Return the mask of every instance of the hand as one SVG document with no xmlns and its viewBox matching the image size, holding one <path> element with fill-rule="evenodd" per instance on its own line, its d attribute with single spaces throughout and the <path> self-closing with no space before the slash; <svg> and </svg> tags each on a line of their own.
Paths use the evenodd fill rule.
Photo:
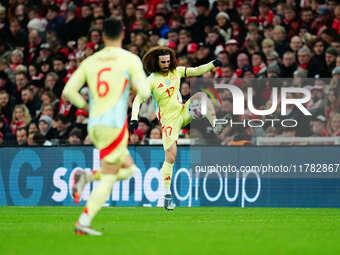
<svg viewBox="0 0 340 255">
<path fill-rule="evenodd" d="M 136 120 L 131 120 L 129 123 L 129 129 L 130 133 L 134 133 L 134 132 L 138 127 L 138 121 Z"/>
<path fill-rule="evenodd" d="M 216 67 L 222 67 L 222 65 L 223 65 L 221 60 L 220 59 L 216 59 L 213 61 L 213 65 Z"/>
</svg>

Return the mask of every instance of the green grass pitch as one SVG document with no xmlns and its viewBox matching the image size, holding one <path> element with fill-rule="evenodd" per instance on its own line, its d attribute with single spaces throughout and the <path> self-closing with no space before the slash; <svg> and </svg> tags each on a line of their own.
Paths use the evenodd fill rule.
<svg viewBox="0 0 340 255">
<path fill-rule="evenodd" d="M 170 213 L 161 208 L 127 208 L 117 207 L 103 208 L 93 223 L 94 228 L 104 233 L 103 237 L 83 236 L 74 236 L 74 224 L 83 208 L 77 207 L 0 207 L 0 255 L 32 254 L 57 255 L 80 254 L 135 254 L 161 255 L 166 254 L 205 254 L 209 255 L 220 254 L 272 254 L 340 254 L 340 209 L 299 209 L 277 208 L 202 208 L 177 208 Z"/>
</svg>

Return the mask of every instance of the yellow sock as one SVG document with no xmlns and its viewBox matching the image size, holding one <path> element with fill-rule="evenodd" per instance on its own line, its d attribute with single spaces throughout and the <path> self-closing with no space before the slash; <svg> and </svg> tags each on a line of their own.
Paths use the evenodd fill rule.
<svg viewBox="0 0 340 255">
<path fill-rule="evenodd" d="M 86 181 L 88 182 L 92 182 L 96 180 L 100 180 L 101 178 L 101 174 L 100 170 L 94 170 L 90 171 L 86 171 Z"/>
<path fill-rule="evenodd" d="M 172 175 L 173 168 L 173 164 L 171 164 L 166 161 L 164 161 L 161 171 L 162 175 L 164 191 L 165 194 L 171 194 L 170 188 Z"/>
<path fill-rule="evenodd" d="M 101 175 L 100 170 L 96 170 L 98 171 L 94 171 L 93 175 L 93 179 L 96 180 L 100 180 L 101 179 Z"/>
<path fill-rule="evenodd" d="M 83 213 L 82 214 L 79 219 L 79 223 L 83 225 L 88 226 L 90 225 L 92 220 L 101 208 L 102 206 L 108 198 L 112 189 L 113 186 L 117 179 L 117 176 L 112 174 L 101 174 L 101 179 L 98 185 L 95 190 L 93 190 L 88 200 L 85 208 Z"/>
<path fill-rule="evenodd" d="M 123 180 L 125 180 L 131 177 L 135 173 L 136 169 L 136 165 L 133 165 L 127 168 L 121 168 L 118 173 L 117 175 L 117 179 L 118 181 Z"/>
</svg>

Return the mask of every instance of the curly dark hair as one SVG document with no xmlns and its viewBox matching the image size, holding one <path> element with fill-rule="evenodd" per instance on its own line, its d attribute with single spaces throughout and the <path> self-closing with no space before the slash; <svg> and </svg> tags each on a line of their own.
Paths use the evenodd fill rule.
<svg viewBox="0 0 340 255">
<path fill-rule="evenodd" d="M 158 60 L 159 60 L 158 56 L 170 55 L 170 63 L 169 70 L 171 71 L 175 70 L 177 66 L 176 59 L 176 54 L 174 50 L 168 47 L 162 46 L 157 46 L 152 48 L 143 56 L 142 61 L 145 69 L 147 73 L 159 72 L 161 71 L 159 65 Z"/>
</svg>

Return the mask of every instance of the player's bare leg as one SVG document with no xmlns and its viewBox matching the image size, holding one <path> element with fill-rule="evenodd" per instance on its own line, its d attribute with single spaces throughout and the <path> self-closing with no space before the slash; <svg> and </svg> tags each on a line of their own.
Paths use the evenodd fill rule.
<svg viewBox="0 0 340 255">
<path fill-rule="evenodd" d="M 72 195 L 76 204 L 80 202 L 81 195 L 83 191 L 86 184 L 93 181 L 102 179 L 101 178 L 101 171 L 99 170 L 86 171 L 82 170 L 77 170 L 77 172 L 75 173 L 73 178 Z M 117 175 L 117 181 L 120 181 L 128 179 L 133 176 L 136 170 L 136 166 L 133 161 L 133 160 L 130 155 L 128 155 L 126 160 L 122 167 L 119 171 Z"/>
<path fill-rule="evenodd" d="M 163 183 L 165 197 L 164 195 L 164 208 L 167 210 L 173 210 L 175 206 L 174 202 L 173 202 L 170 188 L 171 184 L 173 168 L 177 153 L 177 146 L 175 142 L 165 151 L 165 160 L 162 167 L 161 171 Z"/>
<path fill-rule="evenodd" d="M 87 202 L 83 212 L 80 216 L 78 222 L 76 223 L 75 230 L 76 234 L 81 235 L 102 235 L 102 233 L 94 230 L 91 227 L 91 223 L 93 219 L 98 212 L 101 208 L 102 204 L 107 200 L 114 184 L 117 180 L 117 174 L 122 165 L 123 164 L 112 164 L 105 162 L 103 159 L 101 162 L 101 179 L 98 185 L 94 191 L 91 194 Z"/>
</svg>

